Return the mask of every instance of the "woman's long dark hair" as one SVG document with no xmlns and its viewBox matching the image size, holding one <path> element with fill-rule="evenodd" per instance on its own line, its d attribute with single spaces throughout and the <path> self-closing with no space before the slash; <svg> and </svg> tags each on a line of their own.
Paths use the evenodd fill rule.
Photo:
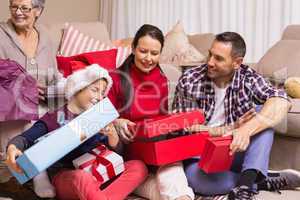
<svg viewBox="0 0 300 200">
<path fill-rule="evenodd" d="M 130 69 L 134 63 L 134 55 L 132 52 L 128 57 L 118 69 L 118 70 L 120 74 L 121 85 L 121 89 L 123 93 L 122 95 L 124 96 L 123 101 L 123 109 L 128 110 L 132 102 L 132 99 L 131 99 L 133 91 L 132 84 L 131 80 L 129 75 Z M 140 27 L 138 31 L 136 33 L 132 43 L 132 48 L 134 49 L 137 47 L 139 39 L 145 36 L 150 36 L 151 38 L 159 41 L 161 45 L 161 50 L 162 50 L 164 43 L 164 36 L 161 30 L 155 26 L 148 24 L 144 24 L 144 25 Z"/>
</svg>

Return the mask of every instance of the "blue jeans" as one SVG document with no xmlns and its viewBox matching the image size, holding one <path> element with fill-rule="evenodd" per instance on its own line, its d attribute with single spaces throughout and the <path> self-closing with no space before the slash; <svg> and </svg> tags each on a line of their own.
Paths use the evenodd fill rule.
<svg viewBox="0 0 300 200">
<path fill-rule="evenodd" d="M 248 169 L 255 169 L 259 172 L 257 182 L 261 181 L 267 176 L 267 172 L 269 164 L 269 159 L 273 141 L 274 133 L 274 129 L 267 129 L 257 134 L 251 138 L 250 143 L 246 151 L 242 152 L 236 153 L 230 171 L 223 172 L 219 173 L 214 173 L 208 174 L 201 170 L 198 166 L 199 159 L 192 159 L 185 162 L 185 172 L 188 180 L 189 186 L 193 188 L 194 192 L 204 195 L 211 195 L 226 194 L 235 187 L 240 176 L 241 172 L 242 172 Z"/>
</svg>

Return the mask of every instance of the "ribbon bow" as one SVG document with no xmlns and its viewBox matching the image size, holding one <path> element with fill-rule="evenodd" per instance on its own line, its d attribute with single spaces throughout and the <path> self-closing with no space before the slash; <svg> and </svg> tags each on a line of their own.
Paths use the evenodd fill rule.
<svg viewBox="0 0 300 200">
<path fill-rule="evenodd" d="M 84 168 L 89 166 L 92 165 L 91 168 L 91 172 L 92 174 L 98 181 L 103 182 L 104 180 L 101 174 L 97 171 L 97 167 L 101 164 L 102 165 L 106 168 L 109 179 L 110 179 L 116 176 L 114 168 L 112 162 L 105 158 L 105 155 L 108 155 L 110 152 L 106 147 L 105 145 L 101 145 L 95 148 L 100 151 L 100 154 L 95 153 L 93 150 L 89 152 L 91 154 L 95 156 L 95 159 L 88 161 L 79 166 L 79 169 L 84 169 Z"/>
</svg>

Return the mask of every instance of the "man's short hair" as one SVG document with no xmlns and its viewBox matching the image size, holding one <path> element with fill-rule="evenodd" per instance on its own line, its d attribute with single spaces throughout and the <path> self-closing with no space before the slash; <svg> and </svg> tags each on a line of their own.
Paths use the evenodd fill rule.
<svg viewBox="0 0 300 200">
<path fill-rule="evenodd" d="M 244 40 L 241 35 L 235 32 L 222 32 L 224 33 L 217 34 L 215 38 L 216 41 L 221 42 L 227 43 L 231 43 L 232 47 L 232 49 L 231 53 L 232 57 L 244 57 L 246 53 L 246 45 Z"/>
</svg>

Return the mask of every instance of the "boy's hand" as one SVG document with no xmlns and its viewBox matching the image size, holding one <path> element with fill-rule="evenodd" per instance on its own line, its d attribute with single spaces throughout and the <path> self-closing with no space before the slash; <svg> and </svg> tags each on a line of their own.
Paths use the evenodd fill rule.
<svg viewBox="0 0 300 200">
<path fill-rule="evenodd" d="M 123 119 L 119 118 L 121 119 L 116 119 L 114 122 L 114 124 L 117 130 L 118 135 L 119 134 L 123 141 L 129 143 L 127 142 L 133 141 L 134 136 L 131 132 L 128 127 L 130 126 L 134 126 L 136 125 L 135 123 L 131 121 L 126 119 Z"/>
<path fill-rule="evenodd" d="M 10 144 L 7 150 L 7 158 L 5 162 L 8 166 L 9 167 L 15 171 L 19 173 L 23 173 L 22 169 L 17 165 L 16 160 L 17 157 L 23 154 L 15 145 L 11 144 L 11 146 Z"/>
<path fill-rule="evenodd" d="M 111 123 L 109 124 L 104 128 L 100 130 L 100 133 L 109 137 L 112 136 L 118 136 L 117 132 L 113 124 L 114 123 Z"/>
</svg>

